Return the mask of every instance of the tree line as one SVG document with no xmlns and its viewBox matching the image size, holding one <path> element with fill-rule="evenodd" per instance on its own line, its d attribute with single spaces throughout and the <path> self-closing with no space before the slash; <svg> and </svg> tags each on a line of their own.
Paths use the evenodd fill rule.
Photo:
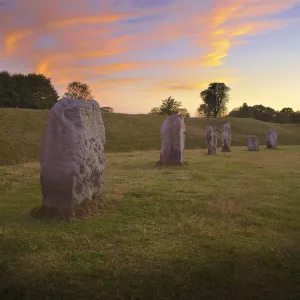
<svg viewBox="0 0 300 300">
<path fill-rule="evenodd" d="M 41 74 L 37 74 L 31 73 L 26 75 L 22 74 L 10 74 L 7 70 L 0 73 L 0 107 L 39 109 L 50 109 L 59 99 L 59 95 L 52 84 L 50 79 Z M 287 123 L 300 123 L 300 111 L 295 111 L 291 108 L 284 108 L 278 112 L 272 108 L 259 105 L 249 106 L 245 103 L 240 107 L 233 110 L 227 114 L 227 104 L 229 100 L 230 87 L 221 82 L 211 82 L 208 87 L 199 93 L 199 95 L 202 101 L 199 105 L 196 112 L 198 117 L 215 118 L 222 117 L 252 118 L 266 122 Z M 170 96 L 166 99 L 162 100 L 162 104 L 158 107 L 152 108 L 149 114 L 169 115 L 176 114 L 180 114 L 189 119 L 190 114 L 186 108 L 182 107 L 182 102 L 176 100 Z M 76 99 L 86 100 L 90 100 L 94 99 L 91 89 L 87 84 L 77 81 L 73 81 L 67 85 L 66 90 L 63 96 Z M 114 112 L 113 108 L 109 107 L 100 107 L 103 112 Z"/>
<path fill-rule="evenodd" d="M 59 99 L 59 95 L 52 84 L 50 79 L 41 74 L 30 73 L 26 75 L 22 74 L 11 74 L 5 70 L 0 73 L 0 107 L 15 108 L 42 109 L 50 109 Z M 72 99 L 90 100 L 94 99 L 92 92 L 89 86 L 78 81 L 75 81 L 68 84 L 66 94 L 65 92 L 64 97 L 74 98 Z M 109 107 L 101 107 L 101 110 L 105 112 L 114 112 L 113 108 Z"/>
<path fill-rule="evenodd" d="M 262 105 L 258 105 L 250 106 L 245 102 L 241 107 L 233 110 L 228 114 L 228 117 L 247 118 L 251 118 L 266 122 L 283 123 L 295 123 L 300 124 L 300 111 L 295 111 L 291 108 L 287 107 L 280 110 L 276 110 L 270 107 L 266 107 Z"/>
<path fill-rule="evenodd" d="M 52 84 L 50 79 L 41 74 L 37 74 L 31 73 L 26 75 L 22 74 L 11 74 L 6 71 L 0 72 L 0 107 L 39 109 L 50 109 L 59 99 L 59 95 Z M 219 117 L 225 114 L 226 110 L 226 104 L 228 101 L 230 88 L 223 83 L 214 82 L 209 85 L 208 88 L 200 93 L 203 103 L 197 109 L 199 116 L 214 117 Z M 182 102 L 178 101 L 171 97 L 162 101 L 161 107 L 153 107 L 149 113 L 153 114 L 170 115 L 175 113 L 179 113 L 188 118 L 190 114 L 187 109 L 182 107 Z M 67 90 L 63 96 L 65 97 L 84 100 L 90 100 L 94 99 L 91 89 L 87 84 L 77 81 L 73 81 L 67 85 Z M 113 108 L 109 107 L 102 107 L 101 110 L 107 112 L 113 112 Z"/>
<path fill-rule="evenodd" d="M 276 110 L 270 107 L 266 107 L 262 105 L 249 106 L 245 103 L 240 107 L 233 110 L 227 114 L 227 104 L 229 100 L 229 96 L 230 88 L 223 83 L 218 82 L 214 82 L 209 84 L 208 88 L 199 93 L 202 100 L 202 102 L 197 109 L 197 116 L 205 118 L 230 117 L 243 118 L 251 118 L 266 122 L 283 123 L 291 123 L 300 124 L 300 111 L 295 111 L 291 108 L 287 107 L 280 110 Z M 170 115 L 175 113 L 183 115 L 186 117 L 190 116 L 189 112 L 184 108 L 181 107 L 182 103 L 174 100 L 174 98 L 170 97 L 162 101 L 161 107 L 155 107 L 151 109 L 150 114 Z"/>
</svg>

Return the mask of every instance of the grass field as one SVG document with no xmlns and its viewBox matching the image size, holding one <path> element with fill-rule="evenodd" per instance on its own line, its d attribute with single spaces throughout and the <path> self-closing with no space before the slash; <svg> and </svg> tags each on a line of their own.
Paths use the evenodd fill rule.
<svg viewBox="0 0 300 300">
<path fill-rule="evenodd" d="M 0 165 L 33 161 L 39 160 L 39 149 L 43 130 L 44 130 L 47 112 L 46 110 L 10 109 L 0 108 Z M 107 143 L 105 147 L 105 152 L 122 152 L 146 150 L 159 150 L 161 142 L 160 129 L 165 117 L 152 115 L 133 115 L 113 113 L 102 113 L 106 129 Z M 262 122 L 252 119 L 246 119 L 230 118 L 209 120 L 197 118 L 186 119 L 186 149 L 205 148 L 204 130 L 206 125 L 213 125 L 221 129 L 222 125 L 227 122 L 231 123 L 233 132 L 232 145 L 239 146 L 245 145 L 246 137 L 247 134 L 257 134 L 261 145 L 265 145 L 265 138 L 266 134 L 271 127 L 276 128 L 279 134 L 279 143 L 283 145 L 295 145 L 300 144 L 300 124 L 295 125 L 291 124 L 278 124 Z"/>
<path fill-rule="evenodd" d="M 263 150 L 259 152 L 248 152 L 245 147 L 233 147 L 233 152 L 212 157 L 205 155 L 205 150 L 185 150 L 187 165 L 170 168 L 154 168 L 159 156 L 159 151 L 150 151 L 126 153 L 108 153 L 105 173 L 104 206 L 100 214 L 87 219 L 63 222 L 32 219 L 27 213 L 42 202 L 39 181 L 39 164 L 34 162 L 16 166 L 0 166 L 0 299 L 283 299 L 296 300 L 300 298 L 300 147 L 280 146 L 280 150 Z"/>
</svg>

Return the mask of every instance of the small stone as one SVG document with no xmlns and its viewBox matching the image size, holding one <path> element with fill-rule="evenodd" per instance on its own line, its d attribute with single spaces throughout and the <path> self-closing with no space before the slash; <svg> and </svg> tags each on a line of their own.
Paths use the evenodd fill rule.
<svg viewBox="0 0 300 300">
<path fill-rule="evenodd" d="M 249 151 L 259 151 L 259 148 L 258 137 L 254 135 L 248 135 L 247 138 L 247 146 Z"/>
<path fill-rule="evenodd" d="M 185 132 L 185 128 L 184 117 L 177 114 L 173 114 L 165 119 L 161 127 L 161 132 L 162 140 L 160 158 L 159 165 L 181 165 L 184 160 L 184 154 Z"/>
<path fill-rule="evenodd" d="M 217 140 L 218 136 L 217 129 L 214 127 L 210 126 L 206 126 L 205 131 L 205 135 L 206 143 L 208 147 L 208 155 L 216 155 L 217 144 Z"/>
<path fill-rule="evenodd" d="M 269 148 L 273 149 L 277 148 L 277 143 L 278 135 L 276 129 L 273 128 L 269 130 L 266 137 L 266 142 L 267 148 Z"/>
<path fill-rule="evenodd" d="M 222 152 L 230 152 L 231 140 L 231 127 L 230 123 L 227 123 L 223 125 L 222 134 L 221 139 L 222 137 Z"/>
<path fill-rule="evenodd" d="M 42 138 L 40 156 L 40 164 L 41 166 L 40 179 L 43 197 L 42 206 L 63 211 L 71 210 L 75 206 L 90 200 L 99 194 L 103 179 L 103 174 L 105 165 L 104 146 L 106 141 L 105 130 L 98 102 L 91 100 L 86 100 L 88 101 L 65 98 L 58 101 L 51 109 L 48 113 L 46 127 Z M 86 164 L 87 160 L 91 164 Z"/>
</svg>

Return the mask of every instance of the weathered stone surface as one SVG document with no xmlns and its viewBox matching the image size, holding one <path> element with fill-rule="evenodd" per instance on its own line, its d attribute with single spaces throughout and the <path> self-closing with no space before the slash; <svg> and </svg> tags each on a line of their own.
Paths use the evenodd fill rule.
<svg viewBox="0 0 300 300">
<path fill-rule="evenodd" d="M 40 179 L 42 190 L 43 200 L 42 204 L 46 207 L 55 208 L 59 210 L 70 210 L 75 206 L 89 201 L 100 193 L 100 188 L 103 181 L 103 173 L 105 165 L 104 148 L 106 140 L 105 133 L 105 129 L 102 118 L 99 104 L 93 100 L 87 101 L 65 98 L 56 103 L 48 113 L 46 127 L 42 138 L 40 156 L 40 162 L 41 168 Z"/>
<path fill-rule="evenodd" d="M 258 137 L 254 135 L 248 135 L 247 138 L 247 146 L 249 151 L 259 151 L 259 146 Z"/>
<path fill-rule="evenodd" d="M 278 135 L 276 129 L 273 128 L 269 130 L 266 136 L 266 142 L 267 148 L 275 148 L 277 147 L 277 143 Z"/>
<path fill-rule="evenodd" d="M 221 136 L 222 140 L 222 152 L 230 152 L 231 140 L 231 127 L 230 123 L 227 123 L 223 125 L 222 134 Z"/>
<path fill-rule="evenodd" d="M 216 155 L 217 144 L 217 140 L 218 136 L 217 129 L 214 127 L 210 126 L 206 126 L 205 131 L 205 135 L 206 143 L 208 147 L 208 155 Z"/>
<path fill-rule="evenodd" d="M 161 132 L 162 140 L 160 158 L 160 164 L 171 165 L 179 165 L 183 163 L 184 159 L 184 153 L 185 133 L 185 129 L 184 118 L 180 115 L 174 114 L 165 119 L 161 127 Z"/>
</svg>

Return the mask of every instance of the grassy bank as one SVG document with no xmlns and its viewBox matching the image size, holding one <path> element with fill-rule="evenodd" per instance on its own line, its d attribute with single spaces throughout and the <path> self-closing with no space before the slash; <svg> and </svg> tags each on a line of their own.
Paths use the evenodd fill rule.
<svg viewBox="0 0 300 300">
<path fill-rule="evenodd" d="M 9 163 L 14 161 L 19 162 L 35 161 L 39 159 L 39 149 L 42 133 L 44 129 L 47 111 L 41 110 L 6 109 L 0 108 L 0 164 Z M 137 115 L 102 113 L 105 124 L 107 137 L 106 152 L 125 152 L 130 151 L 160 149 L 161 140 L 160 131 L 160 127 L 165 117 L 161 116 L 147 115 Z M 264 145 L 266 132 L 272 127 L 277 128 L 279 135 L 279 143 L 283 145 L 295 145 L 300 144 L 300 125 L 282 125 L 262 122 L 252 119 L 221 119 L 211 120 L 195 118 L 186 119 L 186 149 L 205 148 L 204 131 L 205 125 L 213 125 L 221 128 L 225 122 L 231 122 L 233 133 L 232 145 L 245 145 L 245 138 L 247 134 L 255 134 L 259 136 L 260 144 Z"/>
<path fill-rule="evenodd" d="M 85 220 L 67 222 L 41 221 L 28 217 L 29 210 L 41 203 L 41 192 L 39 182 L 39 164 L 35 162 L 17 166 L 0 166 L 0 279 L 0 299 L 232 299 L 300 299 L 300 224 L 299 220 L 300 202 L 300 147 L 281 147 L 281 150 L 263 150 L 259 152 L 247 152 L 244 147 L 234 147 L 233 152 L 211 157 L 204 155 L 206 150 L 187 150 L 185 154 L 188 164 L 180 167 L 155 169 L 154 165 L 159 156 L 159 151 L 107 154 L 107 164 L 105 172 L 105 204 L 102 212 L 98 215 Z M 145 117 L 127 117 L 132 120 Z"/>
</svg>

